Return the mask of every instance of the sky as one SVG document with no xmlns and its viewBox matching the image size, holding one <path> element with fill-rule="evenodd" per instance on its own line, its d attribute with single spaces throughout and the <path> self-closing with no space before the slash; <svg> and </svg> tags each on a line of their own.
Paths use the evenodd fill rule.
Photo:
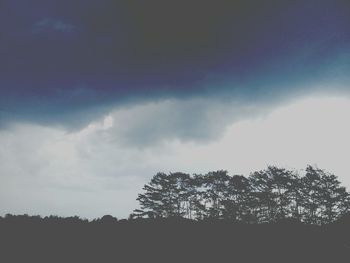
<svg viewBox="0 0 350 263">
<path fill-rule="evenodd" d="M 1 0 L 0 8 L 0 216 L 7 213 L 69 216 L 75 215 L 91 219 L 108 214 L 125 219 L 138 205 L 135 197 L 156 172 L 172 172 L 203 173 L 221 169 L 228 170 L 230 174 L 245 174 L 276 165 L 302 172 L 307 164 L 315 165 L 337 175 L 346 187 L 350 187 L 350 170 L 347 166 L 350 146 L 350 3 L 346 0 L 260 1 L 256 0 L 214 1 L 198 0 L 176 1 L 153 0 L 143 1 L 131 0 L 77 1 L 55 0 Z"/>
</svg>

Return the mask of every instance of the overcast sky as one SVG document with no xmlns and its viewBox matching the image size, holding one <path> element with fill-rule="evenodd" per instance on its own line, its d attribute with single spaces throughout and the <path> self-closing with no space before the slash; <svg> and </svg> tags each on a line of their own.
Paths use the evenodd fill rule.
<svg viewBox="0 0 350 263">
<path fill-rule="evenodd" d="M 136 198 L 142 187 L 157 172 L 181 171 L 191 173 L 205 173 L 212 170 L 225 169 L 232 174 L 248 174 L 270 164 L 300 170 L 311 164 L 336 174 L 345 185 L 350 188 L 349 160 L 350 152 L 350 4 L 345 0 L 263 1 L 166 1 L 162 0 L 136 1 L 132 0 L 106 1 L 0 0 L 0 214 L 78 215 L 82 217 L 94 218 L 109 214 L 122 218 L 128 216 L 137 205 Z"/>
</svg>

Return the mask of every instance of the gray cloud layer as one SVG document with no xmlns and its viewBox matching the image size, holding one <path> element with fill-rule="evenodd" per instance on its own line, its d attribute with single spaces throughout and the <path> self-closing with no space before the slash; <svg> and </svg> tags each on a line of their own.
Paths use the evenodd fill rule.
<svg viewBox="0 0 350 263">
<path fill-rule="evenodd" d="M 109 214 L 125 218 L 137 205 L 135 199 L 142 186 L 158 171 L 178 171 L 203 173 L 210 170 L 227 169 L 231 172 L 247 174 L 251 171 L 265 168 L 267 164 L 275 164 L 295 168 L 304 168 L 307 163 L 317 164 L 321 167 L 336 173 L 346 185 L 350 185 L 347 175 L 347 154 L 350 144 L 348 136 L 350 129 L 347 120 L 350 110 L 349 98 L 331 98 L 327 96 L 319 97 L 314 94 L 311 99 L 302 98 L 273 109 L 258 107 L 236 106 L 232 108 L 220 105 L 220 101 L 206 101 L 198 99 L 190 101 L 176 100 L 168 100 L 114 109 L 103 117 L 96 119 L 82 129 L 68 132 L 64 129 L 31 124 L 19 123 L 0 131 L 0 214 L 15 213 L 74 215 L 91 218 Z M 188 125 L 192 129 L 186 130 L 186 116 L 197 108 L 201 109 L 196 122 Z M 245 115 L 244 119 L 241 114 L 233 115 L 240 109 Z"/>
<path fill-rule="evenodd" d="M 136 206 L 135 196 L 145 182 L 157 171 L 181 170 L 191 172 L 204 172 L 215 169 L 238 168 L 245 172 L 260 168 L 272 161 L 282 164 L 292 164 L 298 167 L 308 161 L 325 163 L 344 174 L 348 143 L 348 100 L 336 100 L 329 103 L 311 101 L 281 115 L 270 113 L 283 105 L 293 103 L 306 96 L 333 95 L 348 97 L 350 89 L 350 7 L 346 0 L 270 1 L 177 1 L 149 0 L 138 4 L 134 1 L 110 1 L 0 0 L 0 130 L 0 213 L 53 213 L 94 217 L 109 213 L 125 216 Z"/>
<path fill-rule="evenodd" d="M 302 89 L 309 90 L 314 82 L 349 83 L 349 5 L 344 0 L 272 1 L 203 1 L 192 0 L 168 3 L 158 0 L 147 1 L 147 4 L 127 1 L 46 1 L 38 0 L 29 2 L 6 0 L 0 3 L 0 30 L 1 34 L 0 53 L 0 126 L 18 120 L 78 129 L 116 106 L 121 106 L 142 100 L 146 102 L 164 98 L 169 99 L 205 97 L 235 97 L 235 101 L 265 103 L 279 100 L 281 96 L 288 97 Z"/>
</svg>

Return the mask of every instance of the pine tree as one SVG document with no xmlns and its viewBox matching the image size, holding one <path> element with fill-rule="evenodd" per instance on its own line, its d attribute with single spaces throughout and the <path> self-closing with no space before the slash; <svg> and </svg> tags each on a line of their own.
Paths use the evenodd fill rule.
<svg viewBox="0 0 350 263">
<path fill-rule="evenodd" d="M 140 203 L 141 209 L 134 210 L 134 215 L 141 217 L 145 216 L 152 217 L 178 217 L 183 216 L 186 212 L 185 204 L 188 200 L 188 196 L 187 185 L 190 177 L 188 174 L 180 173 L 172 173 L 168 175 L 164 173 L 157 173 L 151 180 L 151 182 L 143 187 L 144 192 L 143 194 L 139 194 L 137 199 Z"/>
<path fill-rule="evenodd" d="M 222 210 L 222 215 L 224 219 L 236 221 L 251 221 L 251 212 L 249 207 L 251 199 L 251 188 L 249 180 L 243 176 L 239 175 L 235 175 L 229 178 L 228 184 L 225 190 L 224 199 L 222 202 L 223 205 Z"/>
</svg>

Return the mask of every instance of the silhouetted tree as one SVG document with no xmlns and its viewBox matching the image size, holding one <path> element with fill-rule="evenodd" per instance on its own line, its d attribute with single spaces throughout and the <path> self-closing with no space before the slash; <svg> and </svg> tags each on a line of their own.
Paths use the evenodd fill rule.
<svg viewBox="0 0 350 263">
<path fill-rule="evenodd" d="M 137 199 L 142 209 L 136 209 L 131 217 L 182 217 L 199 220 L 208 219 L 222 219 L 239 222 L 254 223 L 274 222 L 286 219 L 291 219 L 313 224 L 319 224 L 330 223 L 349 212 L 350 204 L 350 197 L 345 188 L 341 186 L 336 176 L 314 167 L 307 165 L 305 176 L 301 177 L 294 171 L 268 165 L 267 169 L 254 172 L 247 178 L 241 175 L 229 176 L 227 171 L 221 170 L 208 173 L 204 175 L 197 174 L 192 176 L 184 173 L 159 173 L 154 176 L 149 183 L 144 186 L 144 193 L 138 195 Z"/>
<path fill-rule="evenodd" d="M 346 210 L 347 212 L 347 204 L 348 194 L 345 188 L 340 186 L 341 185 L 336 176 L 328 173 L 323 170 L 314 168 L 308 165 L 307 170 L 308 172 L 317 173 L 319 177 L 318 192 L 318 203 L 321 215 L 320 216 L 320 223 L 330 223 L 341 217 Z"/>
<path fill-rule="evenodd" d="M 291 218 L 296 219 L 294 220 L 301 221 L 302 219 L 302 211 L 301 213 L 302 207 L 302 201 L 303 203 L 302 197 L 303 199 L 302 193 L 302 189 L 303 185 L 302 184 L 302 180 L 298 173 L 295 173 L 295 172 L 290 174 L 291 178 L 289 191 L 289 195 L 291 200 L 292 205 L 291 210 Z"/>
<path fill-rule="evenodd" d="M 257 217 L 259 222 L 265 222 L 276 221 L 288 218 L 292 218 L 300 220 L 300 207 L 301 203 L 300 182 L 300 178 L 296 172 L 274 166 L 268 166 L 267 169 L 251 174 L 250 179 L 253 189 L 253 202 L 251 206 Z"/>
<path fill-rule="evenodd" d="M 227 192 L 230 178 L 227 171 L 219 170 L 221 171 L 210 172 L 206 174 L 203 178 L 202 185 L 205 189 L 204 193 L 205 211 L 206 211 L 205 218 L 222 218 L 223 203 L 227 196 Z"/>
<path fill-rule="evenodd" d="M 275 198 L 275 194 L 273 190 L 273 179 L 272 175 L 269 170 L 263 170 L 261 171 L 257 171 L 251 174 L 249 178 L 251 184 L 253 189 L 252 196 L 253 194 L 254 199 L 252 200 L 251 207 L 255 216 L 259 222 L 268 222 L 274 219 L 277 208 L 277 204 Z"/>
<path fill-rule="evenodd" d="M 184 216 L 188 210 L 188 206 L 190 178 L 189 174 L 179 173 L 171 173 L 168 175 L 164 173 L 157 173 L 152 179 L 150 183 L 145 185 L 143 189 L 145 193 L 139 195 L 137 199 L 140 202 L 141 208 L 134 211 L 135 216 L 161 217 L 175 217 Z"/>
<path fill-rule="evenodd" d="M 243 176 L 239 175 L 234 175 L 233 177 L 229 177 L 228 184 L 224 191 L 224 199 L 222 202 L 223 205 L 222 210 L 222 218 L 235 221 L 251 221 L 250 201 L 251 203 L 251 186 L 249 180 Z"/>
<path fill-rule="evenodd" d="M 203 176 L 199 174 L 195 174 L 192 178 L 191 182 L 193 189 L 191 197 L 191 206 L 193 213 L 193 217 L 198 220 L 199 220 L 203 219 L 207 217 L 206 203 L 206 199 L 207 195 L 206 194 L 206 190 L 204 186 L 204 182 L 205 180 Z"/>
<path fill-rule="evenodd" d="M 271 180 L 272 184 L 272 190 L 274 194 L 274 200 L 276 207 L 274 218 L 276 220 L 278 220 L 292 217 L 293 211 L 293 188 L 294 180 L 296 179 L 296 175 L 291 171 L 283 168 L 279 168 L 274 166 L 269 166 L 267 171 L 270 175 Z"/>
<path fill-rule="evenodd" d="M 314 224 L 318 224 L 322 222 L 322 209 L 321 207 L 323 202 L 322 198 L 321 187 L 322 182 L 321 178 L 323 174 L 322 170 L 315 168 L 311 166 L 307 166 L 305 175 L 302 179 L 302 186 L 301 190 L 302 190 L 303 221 Z"/>
</svg>

